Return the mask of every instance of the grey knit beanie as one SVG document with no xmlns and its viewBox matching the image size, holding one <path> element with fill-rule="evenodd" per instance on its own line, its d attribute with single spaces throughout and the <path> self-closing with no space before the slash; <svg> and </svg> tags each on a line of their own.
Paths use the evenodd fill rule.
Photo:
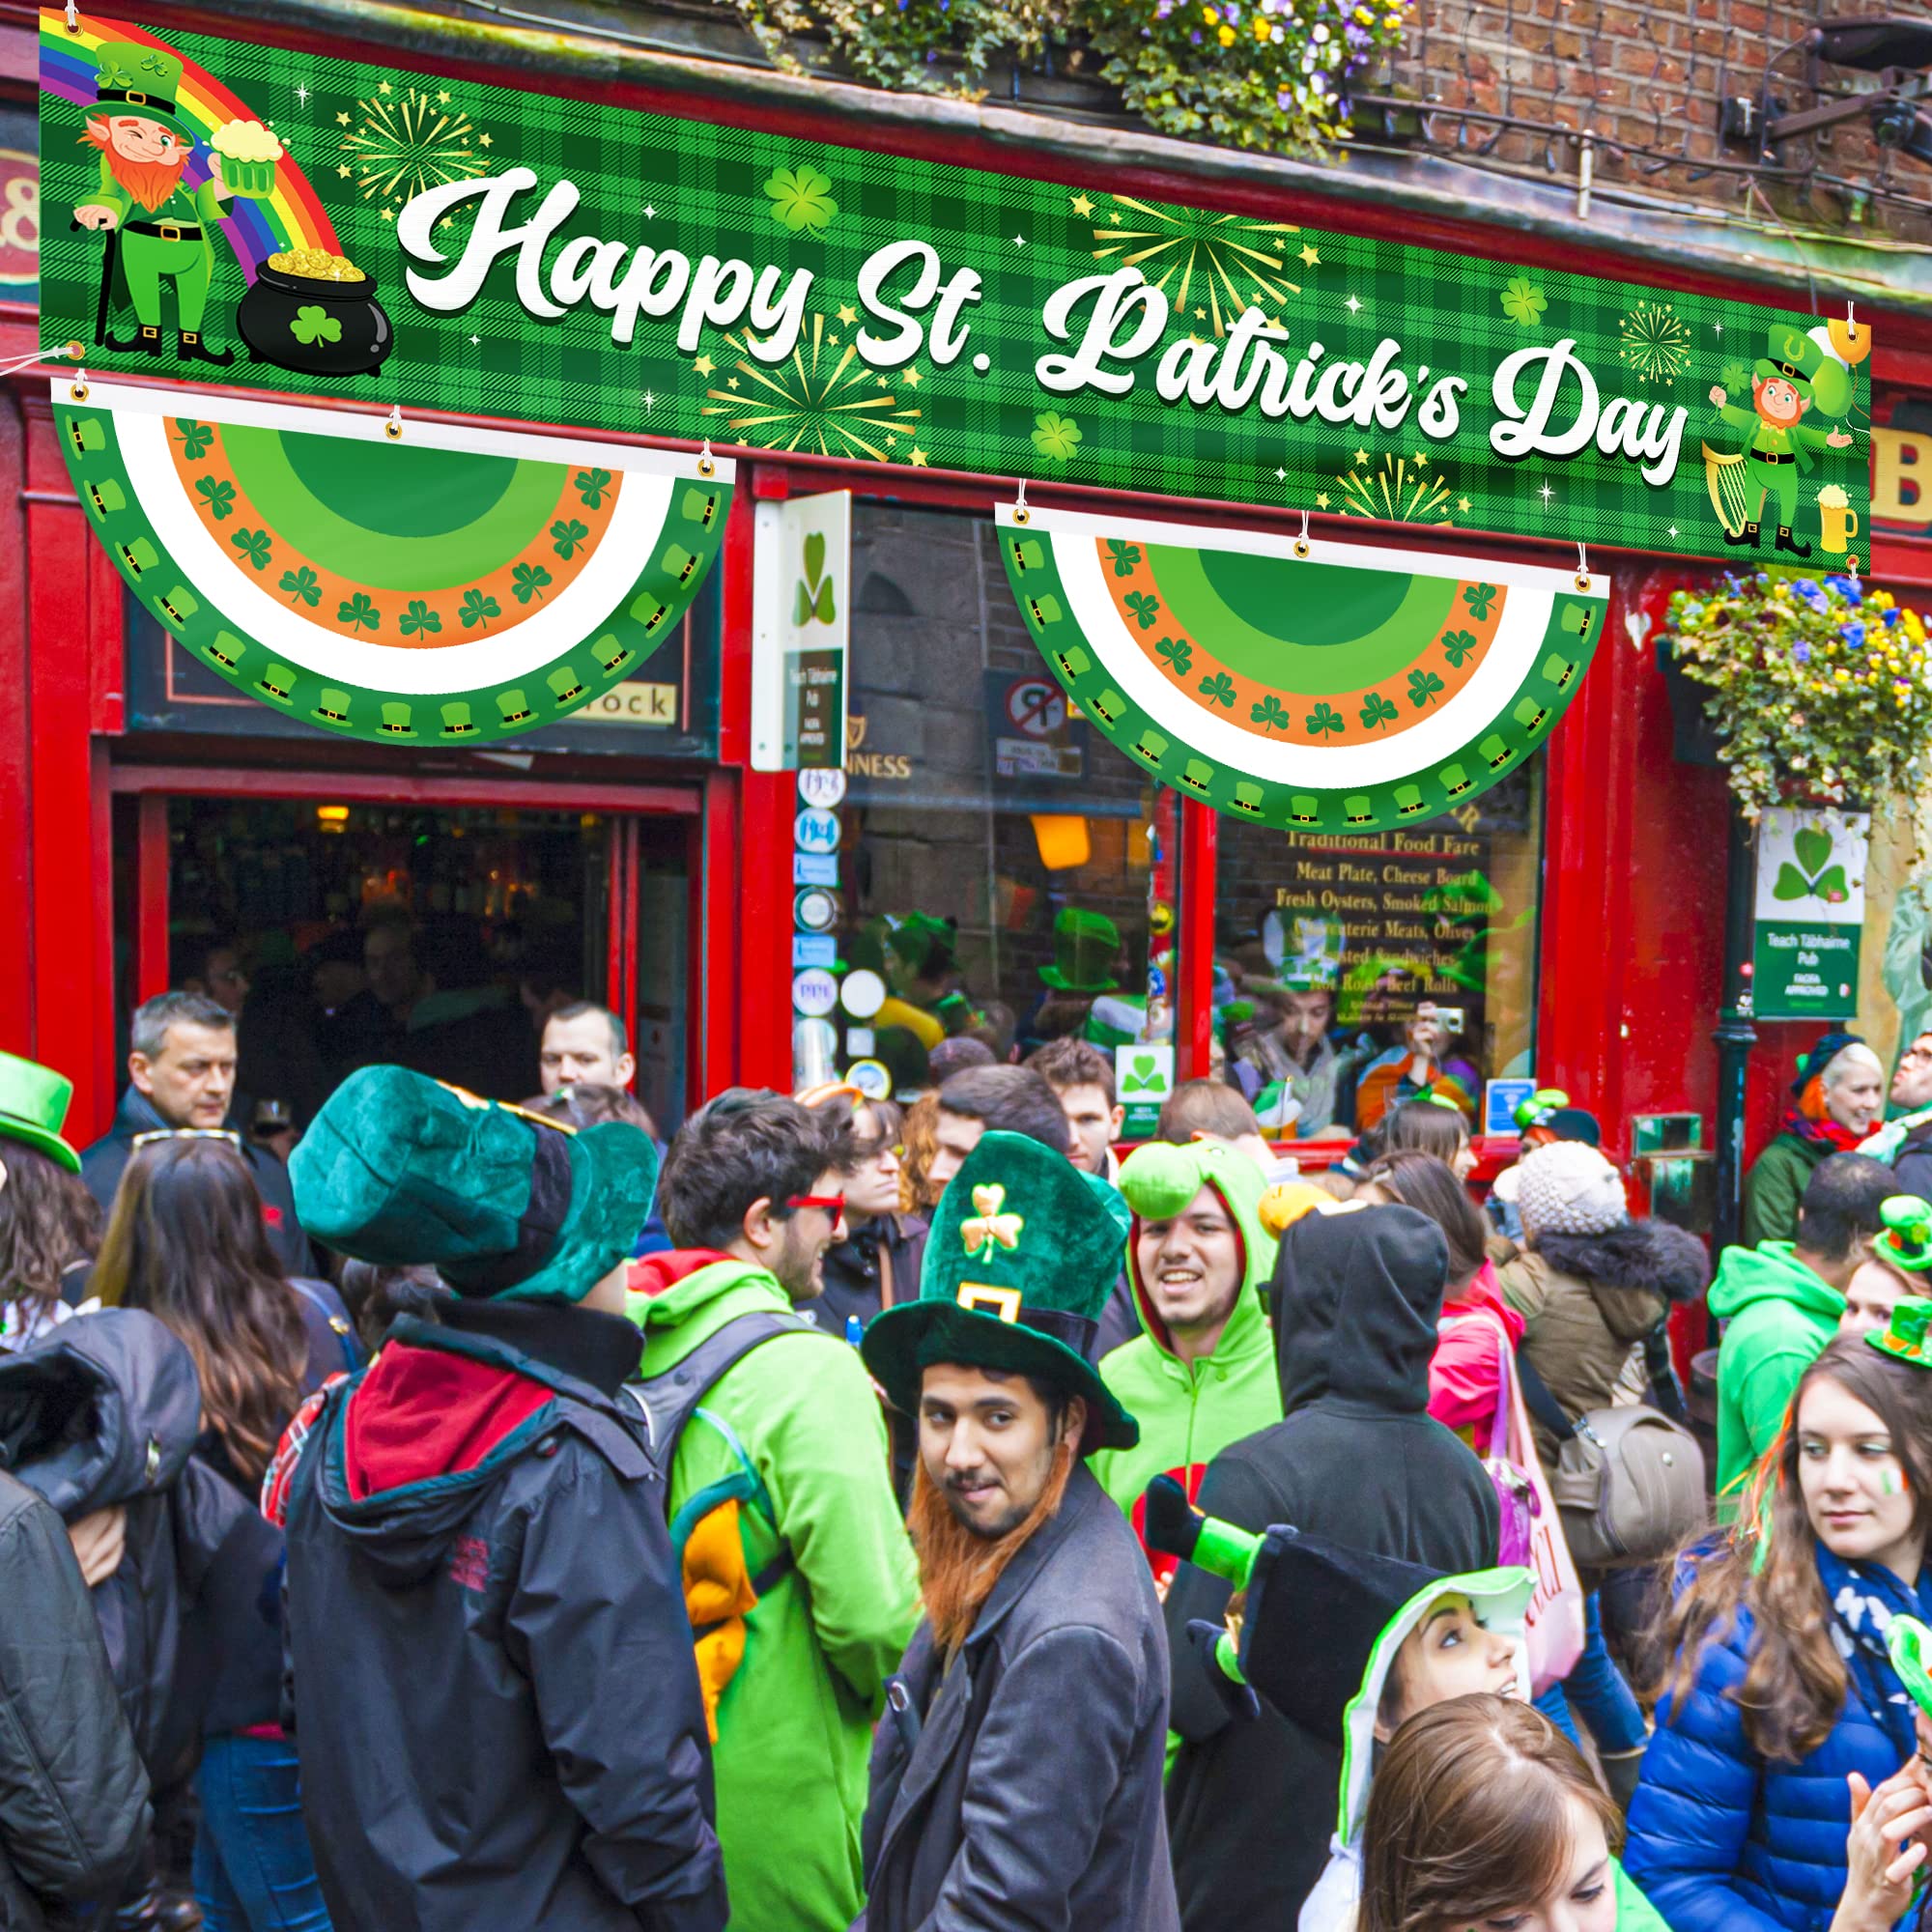
<svg viewBox="0 0 1932 1932">
<path fill-rule="evenodd" d="M 1597 1149 L 1581 1142 L 1556 1142 L 1534 1149 L 1520 1162 L 1516 1203 L 1526 1234 L 1588 1235 L 1602 1233 L 1626 1221 L 1630 1216 L 1622 1179 L 1613 1165 Z"/>
</svg>

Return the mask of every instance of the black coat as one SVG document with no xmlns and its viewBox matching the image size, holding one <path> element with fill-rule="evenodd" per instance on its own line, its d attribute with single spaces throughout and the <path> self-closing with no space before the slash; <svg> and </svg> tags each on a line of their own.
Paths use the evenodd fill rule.
<svg viewBox="0 0 1932 1932">
<path fill-rule="evenodd" d="M 1061 1508 L 1009 1562 L 951 1668 L 945 1672 L 923 1622 L 888 1692 L 888 1710 L 875 1737 L 862 1846 L 868 1896 L 865 1932 L 981 1932 L 981 1928 L 1059 1927 L 1059 1932 L 1175 1932 L 1179 1925 L 1160 1797 L 1167 1717 L 1167 1662 L 1159 1608 L 1145 1557 L 1124 1519 L 1082 1463 L 1075 1468 Z"/>
<path fill-rule="evenodd" d="M 270 1244 L 285 1275 L 314 1274 L 315 1267 L 309 1245 L 297 1218 L 288 1170 L 275 1154 L 253 1144 L 243 1133 L 241 1151 L 262 1200 Z M 132 1154 L 135 1135 L 167 1129 L 168 1124 L 131 1083 L 123 1093 L 109 1132 L 81 1152 L 81 1179 L 105 1216 L 110 1213 L 120 1179 Z"/>
<path fill-rule="evenodd" d="M 287 1643 L 304 1814 L 334 1932 L 472 1932 L 472 1928 L 541 1927 L 553 1932 L 718 1932 L 728 1917 L 713 1815 L 706 1730 L 678 1569 L 669 1545 L 664 1481 L 647 1451 L 648 1424 L 620 1385 L 638 1364 L 642 1339 L 622 1318 L 536 1303 L 482 1303 L 451 1300 L 440 1325 L 402 1317 L 371 1370 L 328 1391 L 287 1487 Z M 453 1408 L 477 1419 L 461 1457 L 438 1462 L 439 1430 Z M 349 1469 L 374 1470 L 365 1444 L 387 1440 L 390 1460 L 357 1496 Z"/>
<path fill-rule="evenodd" d="M 0 1617 L 0 1926 L 7 1932 L 43 1932 L 49 1905 L 85 1902 L 109 1890 L 145 1842 L 150 1823 L 149 1783 L 120 1705 L 83 1579 L 61 1520 L 42 1498 L 14 1478 L 0 1472 L 0 1577 L 5 1579 L 5 1608 Z"/>
<path fill-rule="evenodd" d="M 857 1316 L 862 1329 L 881 1311 L 884 1264 L 891 1267 L 894 1304 L 917 1300 L 927 1230 L 926 1222 L 913 1215 L 877 1215 L 825 1252 L 822 1266 L 822 1292 L 816 1298 L 799 1305 L 797 1312 L 841 1338 L 847 1334 L 848 1318 Z"/>
<path fill-rule="evenodd" d="M 1497 1556 L 1500 1514 L 1491 1481 L 1470 1450 L 1427 1413 L 1428 1376 L 1448 1263 L 1439 1228 L 1406 1207 L 1389 1207 L 1300 1220 L 1282 1242 L 1271 1293 L 1285 1420 L 1231 1445 L 1209 1463 L 1198 1499 L 1202 1510 L 1255 1531 L 1282 1522 L 1363 1550 L 1456 1573 L 1491 1566 Z M 1181 1564 L 1164 1605 L 1174 1662 L 1173 1727 L 1185 1739 L 1168 1784 L 1168 1807 L 1180 1909 L 1188 1932 L 1225 1932 L 1232 1926 L 1292 1926 L 1326 1861 L 1341 1771 L 1336 1747 L 1267 1709 L 1252 1721 L 1231 1720 L 1184 1630 L 1192 1617 L 1220 1621 L 1230 1589 L 1215 1577 Z"/>
<path fill-rule="evenodd" d="M 1911 1131 L 1901 1143 L 1892 1164 L 1898 1192 L 1932 1201 L 1932 1122 Z"/>
</svg>

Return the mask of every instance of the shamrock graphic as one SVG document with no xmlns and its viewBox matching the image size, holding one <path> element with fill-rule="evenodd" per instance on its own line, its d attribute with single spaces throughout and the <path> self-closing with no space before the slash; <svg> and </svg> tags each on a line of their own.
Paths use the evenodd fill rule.
<svg viewBox="0 0 1932 1932">
<path fill-rule="evenodd" d="M 1496 586 L 1486 583 L 1478 583 L 1464 588 L 1462 594 L 1462 600 L 1470 611 L 1472 618 L 1477 622 L 1485 621 L 1495 599 L 1500 593 Z"/>
<path fill-rule="evenodd" d="M 1396 705 L 1378 692 L 1371 692 L 1360 711 L 1361 724 L 1366 728 L 1384 728 L 1388 723 L 1396 720 L 1398 716 Z"/>
<path fill-rule="evenodd" d="M 1141 558 L 1141 552 L 1137 545 L 1118 539 L 1107 539 L 1106 544 L 1114 576 L 1118 578 L 1131 577 Z"/>
<path fill-rule="evenodd" d="M 793 626 L 800 629 L 814 620 L 827 624 L 836 622 L 835 582 L 826 567 L 826 538 L 822 532 L 813 531 L 807 534 L 803 548 L 804 578 L 795 583 Z"/>
<path fill-rule="evenodd" d="M 550 526 L 550 533 L 554 541 L 553 548 L 559 557 L 568 560 L 587 538 L 589 533 L 586 526 L 580 521 L 573 519 L 568 521 L 558 520 Z"/>
<path fill-rule="evenodd" d="M 1721 373 L 1721 385 L 1730 391 L 1739 392 L 1747 390 L 1750 381 L 1750 371 L 1748 363 L 1739 359 L 1730 359 L 1724 363 Z"/>
<path fill-rule="evenodd" d="M 1003 1247 L 1009 1251 L 1017 1249 L 1025 1221 L 1020 1214 L 1002 1211 L 1007 1192 L 1002 1184 L 976 1185 L 972 1191 L 972 1203 L 978 1213 L 959 1224 L 962 1241 L 968 1256 L 978 1255 L 983 1247 L 990 1253 L 993 1247 Z"/>
<path fill-rule="evenodd" d="M 1500 300 L 1503 310 L 1513 321 L 1522 326 L 1535 326 L 1548 306 L 1548 298 L 1540 288 L 1526 276 L 1519 275 L 1510 280 L 1501 294 Z"/>
<path fill-rule="evenodd" d="M 215 521 L 223 521 L 233 513 L 233 505 L 237 493 L 234 483 L 205 475 L 196 481 L 195 492 L 205 498 L 207 507 Z"/>
<path fill-rule="evenodd" d="M 1832 835 L 1818 826 L 1805 826 L 1796 833 L 1793 843 L 1797 864 L 1782 862 L 1772 889 L 1774 898 L 1786 902 L 1813 895 L 1830 904 L 1843 903 L 1850 895 L 1845 867 L 1840 864 L 1828 865 L 1833 853 Z"/>
<path fill-rule="evenodd" d="M 520 603 L 527 605 L 533 597 L 543 602 L 542 586 L 553 582 L 552 575 L 543 566 L 519 563 L 513 570 L 512 593 Z"/>
<path fill-rule="evenodd" d="M 1121 1084 L 1122 1094 L 1145 1093 L 1159 1094 L 1166 1092 L 1166 1082 L 1161 1071 L 1157 1056 L 1149 1053 L 1135 1055 Z"/>
<path fill-rule="evenodd" d="M 1049 462 L 1065 463 L 1074 455 L 1083 437 L 1076 420 L 1049 412 L 1037 415 L 1032 440 L 1036 450 Z"/>
<path fill-rule="evenodd" d="M 1212 675 L 1203 679 L 1198 688 L 1201 696 L 1226 708 L 1232 708 L 1236 698 L 1236 688 L 1232 679 L 1225 671 L 1217 671 Z"/>
<path fill-rule="evenodd" d="M 1251 721 L 1271 732 L 1279 728 L 1284 728 L 1292 723 L 1292 718 L 1274 694 L 1269 694 L 1251 707 Z"/>
<path fill-rule="evenodd" d="M 438 634 L 443 629 L 440 614 L 431 609 L 425 599 L 411 600 L 404 614 L 399 620 L 399 631 L 405 636 L 419 634 Z"/>
<path fill-rule="evenodd" d="M 1452 667 L 1461 669 L 1467 657 L 1477 648 L 1477 639 L 1472 633 L 1461 630 L 1446 633 L 1440 640 L 1445 654 Z"/>
<path fill-rule="evenodd" d="M 231 536 L 230 542 L 242 554 L 244 560 L 259 572 L 265 569 L 270 559 L 272 540 L 267 530 L 255 530 L 242 527 Z"/>
<path fill-rule="evenodd" d="M 366 593 L 358 591 L 339 605 L 337 622 L 355 629 L 366 629 L 373 632 L 380 628 L 381 618 L 380 611 Z"/>
<path fill-rule="evenodd" d="M 574 480 L 574 486 L 585 507 L 592 509 L 600 508 L 605 495 L 610 490 L 612 480 L 611 473 L 605 469 L 598 468 L 578 472 Z"/>
<path fill-rule="evenodd" d="M 829 193 L 833 185 L 830 178 L 807 164 L 794 169 L 778 169 L 763 185 L 763 190 L 773 201 L 772 214 L 776 220 L 792 232 L 809 231 L 815 236 L 823 233 L 836 215 L 838 206 Z"/>
<path fill-rule="evenodd" d="M 314 570 L 305 566 L 298 570 L 287 570 L 282 574 L 279 588 L 290 596 L 292 602 L 299 601 L 312 608 L 320 604 L 321 592 L 319 580 Z"/>
<path fill-rule="evenodd" d="M 1152 627 L 1157 619 L 1160 608 L 1158 599 L 1151 593 L 1139 592 L 1129 592 L 1123 600 L 1125 607 L 1134 613 L 1140 628 L 1144 630 Z"/>
<path fill-rule="evenodd" d="M 462 624 L 467 630 L 480 624 L 487 634 L 489 621 L 502 615 L 499 601 L 475 587 L 466 591 L 460 613 Z"/>
<path fill-rule="evenodd" d="M 296 319 L 289 325 L 291 332 L 299 343 L 311 346 L 324 342 L 334 343 L 340 341 L 342 330 L 340 320 L 327 314 L 321 304 L 307 304 L 298 308 Z"/>
<path fill-rule="evenodd" d="M 212 426 L 190 419 L 177 419 L 176 424 L 185 457 L 191 462 L 202 460 L 214 440 L 215 432 Z"/>
<path fill-rule="evenodd" d="M 1345 722 L 1340 714 L 1324 701 L 1317 705 L 1314 710 L 1305 717 L 1305 728 L 1315 737 L 1341 732 L 1345 727 Z"/>
<path fill-rule="evenodd" d="M 1410 673 L 1407 695 L 1412 705 L 1418 709 L 1434 703 L 1435 696 L 1445 690 L 1444 681 L 1436 674 L 1424 670 L 1417 670 Z"/>
<path fill-rule="evenodd" d="M 1178 677 L 1184 677 L 1190 669 L 1193 656 L 1191 644 L 1185 638 L 1165 637 L 1156 643 L 1156 655 L 1167 661 L 1173 674 Z"/>
</svg>

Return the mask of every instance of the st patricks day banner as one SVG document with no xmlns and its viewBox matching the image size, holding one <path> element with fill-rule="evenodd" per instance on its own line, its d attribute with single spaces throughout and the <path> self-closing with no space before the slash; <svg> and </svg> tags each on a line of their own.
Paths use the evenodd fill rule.
<svg viewBox="0 0 1932 1932">
<path fill-rule="evenodd" d="M 83 344 L 88 366 L 727 444 L 1568 540 L 1796 564 L 1869 525 L 1865 326 L 1413 248 L 1373 238 L 855 150 L 204 35 L 155 33 L 132 19 L 42 14 L 43 342 Z"/>
</svg>

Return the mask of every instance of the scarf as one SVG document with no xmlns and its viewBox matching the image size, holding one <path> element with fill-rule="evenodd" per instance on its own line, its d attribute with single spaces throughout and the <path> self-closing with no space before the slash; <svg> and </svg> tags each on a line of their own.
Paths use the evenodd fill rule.
<svg viewBox="0 0 1932 1932">
<path fill-rule="evenodd" d="M 1804 1113 L 1802 1105 L 1788 1112 L 1781 1124 L 1781 1131 L 1805 1142 L 1826 1144 L 1834 1151 L 1857 1151 L 1865 1135 L 1823 1114 L 1815 1118 Z"/>
<path fill-rule="evenodd" d="M 1911 1759 L 1917 1748 L 1915 1707 L 1891 1664 L 1885 1638 L 1893 1618 L 1901 1613 L 1921 1619 L 1926 1615 L 1918 1593 L 1879 1565 L 1851 1562 L 1836 1556 L 1821 1544 L 1816 1547 L 1816 1563 L 1833 1617 L 1830 1633 L 1850 1676 L 1850 1690 L 1890 1740 L 1901 1763 Z"/>
</svg>

